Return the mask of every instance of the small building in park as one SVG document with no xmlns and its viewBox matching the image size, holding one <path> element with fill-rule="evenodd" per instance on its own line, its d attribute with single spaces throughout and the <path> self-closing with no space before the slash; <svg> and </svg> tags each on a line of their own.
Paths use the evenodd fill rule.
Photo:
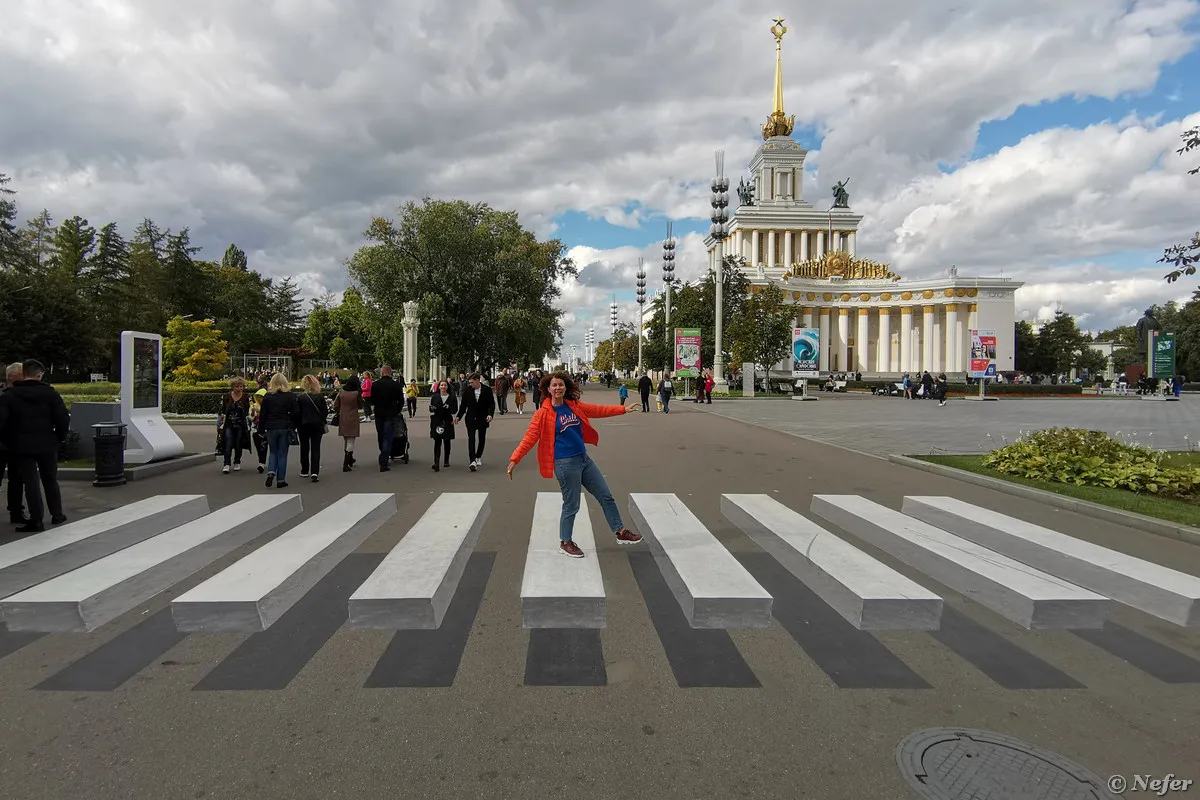
<svg viewBox="0 0 1200 800">
<path fill-rule="evenodd" d="M 773 110 L 762 127 L 763 142 L 748 164 L 751 180 L 742 179 L 737 188 L 737 206 L 730 216 L 730 232 L 721 249 L 743 262 L 754 293 L 770 283 L 781 287 L 795 309 L 794 326 L 820 329 L 819 369 L 825 371 L 889 376 L 924 371 L 960 376 L 969 370 L 971 329 L 996 332 L 996 369 L 1001 372 L 1014 370 L 1015 292 L 1023 284 L 1004 277 L 963 277 L 953 265 L 936 278 L 906 281 L 884 264 L 857 255 L 856 238 L 863 217 L 852 210 L 845 180 L 836 184 L 831 207 L 819 208 L 803 198 L 803 168 L 807 151 L 791 138 L 795 118 L 786 116 L 783 105 L 781 39 L 786 29 L 778 19 L 773 27 L 777 48 Z M 710 235 L 706 239 L 710 268 L 716 268 L 720 245 Z"/>
</svg>

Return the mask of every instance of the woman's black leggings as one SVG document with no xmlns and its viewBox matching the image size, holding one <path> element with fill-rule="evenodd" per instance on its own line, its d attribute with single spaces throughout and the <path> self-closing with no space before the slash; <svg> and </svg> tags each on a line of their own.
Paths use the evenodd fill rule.
<svg viewBox="0 0 1200 800">
<path fill-rule="evenodd" d="M 444 444 L 445 448 L 445 463 L 448 464 L 450 456 L 452 440 L 448 439 L 439 439 L 434 439 L 434 460 L 435 464 L 438 463 L 441 458 L 442 445 Z"/>
</svg>

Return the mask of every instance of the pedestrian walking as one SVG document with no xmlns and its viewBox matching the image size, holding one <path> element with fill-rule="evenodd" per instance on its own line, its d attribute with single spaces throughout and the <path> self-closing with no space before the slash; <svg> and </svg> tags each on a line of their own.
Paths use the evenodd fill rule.
<svg viewBox="0 0 1200 800">
<path fill-rule="evenodd" d="M 322 439 L 327 430 L 327 404 L 318 379 L 312 375 L 305 375 L 300 382 L 305 394 L 298 398 L 299 412 L 298 439 L 299 439 L 301 478 L 308 478 L 314 483 L 319 482 Z"/>
<path fill-rule="evenodd" d="M 652 381 L 644 371 L 638 381 L 638 388 L 643 412 L 650 413 L 649 400 L 653 387 Z"/>
<path fill-rule="evenodd" d="M 338 429 L 338 435 L 343 438 L 344 447 L 343 472 L 350 472 L 355 462 L 354 452 L 355 442 L 361 433 L 359 411 L 360 401 L 360 384 L 357 376 L 351 375 L 343 385 L 335 400 L 334 418 Z"/>
<path fill-rule="evenodd" d="M 456 424 L 465 417 L 468 439 L 469 470 L 474 473 L 482 464 L 482 457 L 486 443 L 486 435 L 492 419 L 496 412 L 496 401 L 491 388 L 482 384 L 480 373 L 470 375 L 468 387 L 464 391 L 458 406 Z"/>
<path fill-rule="evenodd" d="M 703 378 L 704 395 L 705 393 L 707 404 L 712 404 L 712 390 L 715 385 L 715 380 L 711 371 Z"/>
<path fill-rule="evenodd" d="M 362 376 L 360 386 L 361 403 L 364 417 L 366 421 L 371 421 L 373 414 L 373 399 L 374 377 L 371 371 L 365 371 Z"/>
<path fill-rule="evenodd" d="M 431 395 L 430 410 L 430 436 L 434 443 L 434 459 L 432 467 L 433 471 L 441 471 L 440 461 L 446 468 L 450 466 L 451 443 L 455 437 L 455 414 L 458 409 L 457 397 L 451 392 L 449 381 L 443 379 L 438 382 L 438 390 Z"/>
<path fill-rule="evenodd" d="M 405 391 L 406 405 L 409 418 L 413 418 L 416 412 L 417 406 L 417 399 L 419 396 L 419 386 L 414 378 L 407 386 Z"/>
<path fill-rule="evenodd" d="M 517 407 L 518 414 L 523 414 L 523 408 L 526 401 L 526 381 L 517 373 L 513 383 L 514 397 L 514 401 Z"/>
<path fill-rule="evenodd" d="M 30 521 L 25 515 L 23 495 L 23 489 L 14 456 L 8 450 L 0 435 L 0 481 L 6 481 L 6 504 L 11 524 L 24 525 Z M 0 390 L 0 394 L 9 390 L 17 382 L 23 379 L 23 363 L 15 362 L 6 366 L 5 384 Z"/>
<path fill-rule="evenodd" d="M 379 451 L 379 472 L 389 472 L 393 443 L 403 422 L 402 417 L 404 410 L 404 390 L 402 385 L 394 380 L 392 367 L 386 365 L 381 368 L 381 377 L 372 384 L 372 402 L 374 406 L 375 420 Z"/>
<path fill-rule="evenodd" d="M 618 507 L 600 469 L 586 452 L 586 444 L 598 445 L 598 436 L 589 419 L 618 416 L 635 411 L 636 406 L 600 405 L 580 402 L 580 390 L 566 372 L 556 372 L 542 379 L 543 393 L 547 398 L 535 412 L 526 432 L 510 458 L 507 473 L 511 481 L 514 469 L 536 444 L 539 473 L 545 478 L 553 477 L 558 480 L 563 499 L 559 528 L 560 552 L 572 558 L 583 558 L 585 553 L 573 542 L 573 525 L 581 503 L 581 489 L 586 489 L 599 503 L 609 526 L 620 546 L 642 542 L 642 537 L 624 527 Z"/>
<path fill-rule="evenodd" d="M 288 485 L 286 481 L 287 459 L 292 440 L 300 421 L 298 397 L 291 391 L 290 381 L 281 373 L 276 373 L 268 383 L 267 396 L 263 399 L 259 422 L 259 428 L 267 440 L 268 456 L 267 475 L 265 485 L 270 488 L 278 478 L 278 488 L 284 488 Z"/>
<path fill-rule="evenodd" d="M 623 383 L 619 385 L 618 392 L 619 401 L 621 406 L 624 407 L 628 399 L 628 387 Z"/>
<path fill-rule="evenodd" d="M 48 505 L 52 524 L 58 525 L 67 521 L 62 505 L 61 494 L 57 479 L 58 452 L 70 429 L 70 417 L 62 398 L 52 386 L 42 381 L 44 366 L 37 360 L 26 360 L 22 366 L 22 379 L 0 395 L 0 439 L 17 470 L 29 512 L 28 520 L 17 528 L 17 533 L 43 532 L 45 511 Z"/>
<path fill-rule="evenodd" d="M 246 391 L 244 378 L 237 377 L 230 380 L 230 391 L 224 395 L 218 420 L 218 425 L 223 446 L 223 459 L 222 474 L 229 474 L 231 470 L 240 471 L 242 453 L 250 444 L 250 429 L 251 411 L 250 398 Z"/>
<path fill-rule="evenodd" d="M 662 407 L 663 414 L 669 413 L 669 403 L 673 393 L 673 382 L 668 372 L 659 383 L 658 392 L 659 401 Z"/>
</svg>

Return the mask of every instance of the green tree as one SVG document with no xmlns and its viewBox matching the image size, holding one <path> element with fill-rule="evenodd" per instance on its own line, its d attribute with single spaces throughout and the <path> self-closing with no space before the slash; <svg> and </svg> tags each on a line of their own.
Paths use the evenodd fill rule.
<svg viewBox="0 0 1200 800">
<path fill-rule="evenodd" d="M 769 369 L 788 355 L 791 345 L 794 307 L 785 305 L 786 296 L 782 288 L 773 284 L 762 287 L 756 287 L 742 303 L 729 329 L 734 359 L 738 362 L 752 362 Z"/>
<path fill-rule="evenodd" d="M 191 245 L 189 228 L 184 228 L 177 233 L 167 235 L 163 265 L 168 293 L 169 308 L 172 314 L 201 318 L 211 316 L 213 310 L 211 306 L 212 286 L 204 270 L 193 257 L 200 249 Z"/>
<path fill-rule="evenodd" d="M 149 218 L 145 218 L 135 229 L 129 249 L 129 284 L 137 289 L 130 293 L 129 304 L 124 313 L 127 329 L 142 330 L 149 332 L 164 332 L 170 315 L 171 293 L 163 263 L 167 235 Z"/>
<path fill-rule="evenodd" d="M 1028 374 L 1032 374 L 1041 371 L 1037 359 L 1036 350 L 1037 338 L 1031 323 L 1025 320 L 1020 320 L 1015 323 L 1014 344 L 1014 365 L 1016 369 Z"/>
<path fill-rule="evenodd" d="M 30 267 L 37 270 L 47 267 L 51 262 L 54 254 L 53 243 L 55 227 L 48 210 L 44 209 L 39 215 L 27 222 L 25 231 L 26 249 L 30 262 Z"/>
<path fill-rule="evenodd" d="M 60 223 L 53 233 L 53 244 L 54 252 L 51 260 L 55 268 L 65 277 L 76 280 L 82 277 L 96 246 L 96 231 L 86 220 L 77 215 Z"/>
<path fill-rule="evenodd" d="M 423 327 L 432 333 L 435 347 L 446 364 L 466 368 L 477 368 L 512 360 L 540 362 L 563 336 L 554 302 L 561 294 L 560 281 L 577 273 L 559 240 L 540 241 L 520 225 L 516 212 L 498 211 L 487 205 L 425 198 L 421 204 L 406 203 L 397 222 L 380 218 L 373 221 L 365 234 L 369 242 L 348 260 L 348 270 L 373 312 L 390 319 L 401 319 L 405 300 L 420 302 Z"/>
<path fill-rule="evenodd" d="M 170 372 L 176 382 L 184 384 L 193 384 L 200 381 L 220 378 L 225 372 L 229 357 L 227 343 L 222 337 L 222 333 L 211 320 L 189 320 L 176 315 L 167 322 L 167 334 L 163 342 L 164 368 Z"/>
<path fill-rule="evenodd" d="M 0 351 L 3 363 L 36 358 L 57 371 L 82 371 L 92 366 L 94 345 L 92 329 L 91 309 L 71 284 L 46 273 L 31 274 L 16 270 L 0 270 Z"/>
<path fill-rule="evenodd" d="M 17 206 L 15 200 L 16 192 L 7 185 L 11 180 L 5 173 L 0 173 L 0 269 L 7 270 L 16 269 L 25 265 L 27 260 L 27 253 L 23 236 L 17 225 Z"/>
<path fill-rule="evenodd" d="M 1172 264 L 1176 268 L 1164 277 L 1169 283 L 1177 280 L 1184 275 L 1194 275 L 1197 270 L 1197 264 L 1200 260 L 1200 232 L 1196 232 L 1189 242 L 1182 243 L 1166 248 L 1158 263 Z M 1176 153 L 1182 155 L 1200 147 L 1200 127 L 1194 127 L 1180 135 L 1184 145 Z M 1200 171 L 1200 166 L 1187 171 L 1189 175 L 1197 175 Z"/>
<path fill-rule="evenodd" d="M 254 271 L 233 266 L 221 265 L 211 262 L 200 262 L 200 268 L 208 275 L 207 283 L 214 288 L 210 301 L 212 315 L 228 341 L 231 352 L 241 354 L 254 350 L 268 349 L 272 346 L 271 315 L 267 292 L 267 281 Z"/>
<path fill-rule="evenodd" d="M 354 352 L 353 348 L 346 339 L 338 336 L 331 341 L 329 348 L 329 358 L 340 368 L 359 369 L 359 355 Z"/>
<path fill-rule="evenodd" d="M 304 333 L 304 317 L 298 288 L 294 280 L 289 276 L 281 279 L 268 281 L 267 299 L 272 347 L 279 348 L 294 348 L 300 346 Z"/>
<path fill-rule="evenodd" d="M 235 269 L 245 271 L 249 268 L 245 252 L 239 248 L 236 244 L 231 243 L 227 248 L 221 260 L 221 267 Z"/>
<path fill-rule="evenodd" d="M 671 329 L 688 327 L 701 328 L 701 359 L 703 367 L 713 366 L 715 350 L 715 271 L 710 270 L 702 279 L 693 284 L 689 283 L 677 284 L 672 290 Z M 724 261 L 723 278 L 723 328 L 727 333 L 749 294 L 750 285 L 745 258 L 727 256 Z M 653 369 L 673 364 L 673 337 L 665 330 L 664 295 L 659 295 L 649 305 L 646 322 L 648 343 L 652 352 L 644 351 L 644 362 Z M 728 335 L 723 342 L 727 364 L 730 356 Z"/>
<path fill-rule="evenodd" d="M 1095 364 L 1094 360 L 1090 354 L 1094 352 L 1088 347 L 1084 335 L 1079 331 L 1074 317 L 1060 309 L 1056 313 L 1053 320 L 1043 325 L 1038 333 L 1035 348 L 1034 359 L 1038 366 L 1038 371 L 1054 373 L 1068 373 L 1073 369 L 1083 369 L 1085 364 Z"/>
<path fill-rule="evenodd" d="M 119 334 L 126 326 L 126 311 L 134 301 L 135 289 L 130 283 L 129 249 L 115 223 L 108 223 L 101 228 L 96 238 L 96 246 L 88 260 L 82 280 L 82 293 L 93 312 L 96 354 L 109 374 L 115 374 L 119 360 Z"/>
</svg>

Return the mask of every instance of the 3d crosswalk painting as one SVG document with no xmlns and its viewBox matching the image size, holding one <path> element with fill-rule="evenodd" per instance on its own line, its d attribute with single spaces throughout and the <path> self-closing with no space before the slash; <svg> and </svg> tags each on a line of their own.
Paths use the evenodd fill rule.
<svg viewBox="0 0 1200 800">
<path fill-rule="evenodd" d="M 892 635 L 931 639 L 1005 690 L 1086 689 L 1079 680 L 1015 641 L 1014 632 L 1082 638 L 1101 656 L 1120 660 L 1157 681 L 1200 684 L 1200 659 L 1109 615 L 1122 605 L 1154 624 L 1183 629 L 1200 628 L 1200 578 L 950 497 L 908 496 L 897 510 L 858 495 L 815 495 L 806 509 L 794 509 L 765 494 L 725 494 L 719 499 L 722 516 L 755 546 L 731 550 L 674 494 L 630 494 L 629 516 L 645 538 L 643 547 L 621 549 L 643 602 L 619 604 L 619 613 L 648 616 L 678 687 L 756 688 L 762 685 L 733 638 L 779 627 L 838 689 L 930 689 L 931 684 L 886 645 Z M 283 690 L 339 631 L 387 631 L 391 637 L 363 685 L 368 689 L 453 686 L 498 555 L 479 546 L 491 510 L 488 493 L 440 493 L 388 553 L 361 552 L 360 547 L 398 512 L 395 494 L 349 494 L 307 516 L 300 494 L 259 494 L 213 509 L 204 495 L 158 495 L 0 546 L 0 660 L 49 637 L 86 637 L 90 649 L 68 665 L 50 665 L 30 691 L 111 691 L 121 688 L 189 637 L 233 636 L 236 640 L 193 688 L 197 690 Z M 614 620 L 589 510 L 577 517 L 575 535 L 587 558 L 563 558 L 555 540 L 560 495 L 537 493 L 520 585 L 490 587 L 518 610 L 527 645 L 523 683 L 529 686 L 606 686 L 605 631 Z M 989 611 L 989 625 L 964 612 L 960 597 Z M 165 603 L 154 599 L 185 581 L 192 583 Z"/>
</svg>

